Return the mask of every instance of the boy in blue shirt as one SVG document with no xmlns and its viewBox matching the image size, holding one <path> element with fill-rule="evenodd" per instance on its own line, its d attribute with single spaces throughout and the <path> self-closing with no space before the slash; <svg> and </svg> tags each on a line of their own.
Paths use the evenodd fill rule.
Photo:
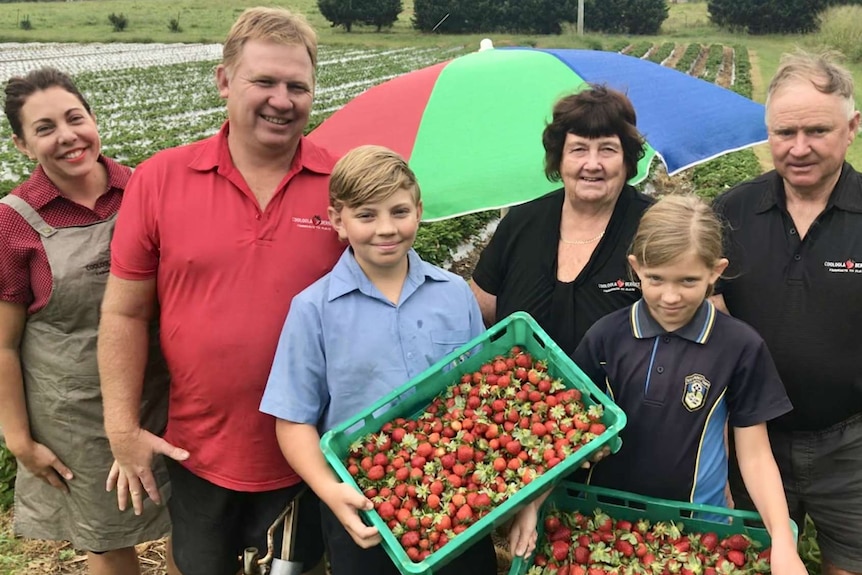
<svg viewBox="0 0 862 575">
<path fill-rule="evenodd" d="M 398 570 L 379 545 L 378 529 L 363 524 L 357 510 L 372 510 L 374 504 L 354 488 L 339 481 L 327 463 L 319 447 L 320 435 L 381 399 L 445 355 L 484 332 L 481 312 L 465 280 L 423 261 L 412 248 L 421 217 L 422 205 L 415 176 L 400 155 L 379 146 L 363 146 L 348 153 L 336 164 L 331 177 L 329 218 L 339 237 L 350 245 L 331 272 L 294 298 L 284 326 L 260 410 L 277 417 L 276 432 L 285 459 L 321 499 L 322 523 L 332 575 L 398 574 Z M 440 571 L 447 574 L 496 575 L 496 556 L 490 537 L 486 537 Z"/>
</svg>

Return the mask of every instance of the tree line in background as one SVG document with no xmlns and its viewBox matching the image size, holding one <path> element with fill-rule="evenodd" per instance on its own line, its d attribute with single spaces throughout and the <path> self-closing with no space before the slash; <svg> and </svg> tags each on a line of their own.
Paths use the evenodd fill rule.
<svg viewBox="0 0 862 575">
<path fill-rule="evenodd" d="M 708 9 L 711 21 L 718 26 L 745 31 L 754 34 L 783 33 L 806 33 L 818 30 L 820 23 L 820 16 L 827 7 L 839 5 L 862 5 L 862 0 L 708 0 Z"/>
<path fill-rule="evenodd" d="M 576 23 L 578 0 L 414 0 L 413 28 L 425 32 L 452 33 L 488 33 L 492 32 L 546 34 L 560 34 L 565 23 Z M 721 27 L 756 34 L 779 33 L 806 33 L 819 29 L 821 15 L 826 8 L 837 5 L 862 5 L 862 0 L 707 0 L 711 22 Z M 668 15 L 668 0 L 584 0 L 584 24 L 587 31 L 620 34 L 657 34 Z M 317 0 L 321 14 L 335 26 L 340 26 L 349 32 L 355 24 L 373 25 L 379 31 L 392 26 L 403 9 L 402 0 Z"/>
<path fill-rule="evenodd" d="M 414 0 L 413 27 L 424 32 L 455 33 L 498 32 L 544 34 L 560 34 L 565 23 L 575 23 L 577 18 L 577 0 Z M 656 34 L 667 17 L 668 9 L 666 0 L 585 0 L 586 26 L 591 31 L 637 34 Z M 340 26 L 349 32 L 356 23 L 376 26 L 378 30 L 392 26 L 403 9 L 401 0 L 318 0 L 318 7 L 322 15 L 334 26 Z"/>
</svg>

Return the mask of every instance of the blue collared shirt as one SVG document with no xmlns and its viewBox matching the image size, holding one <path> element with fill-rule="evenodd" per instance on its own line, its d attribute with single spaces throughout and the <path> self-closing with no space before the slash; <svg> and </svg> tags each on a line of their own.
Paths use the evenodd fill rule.
<svg viewBox="0 0 862 575">
<path fill-rule="evenodd" d="M 458 276 L 423 261 L 413 249 L 408 252 L 409 270 L 397 305 L 387 300 L 361 270 L 351 250 L 347 249 L 331 272 L 294 297 L 283 330 L 259 410 L 284 420 L 315 425 L 321 434 L 373 404 L 444 356 L 482 333 L 484 328 L 479 307 L 466 282 Z"/>
</svg>

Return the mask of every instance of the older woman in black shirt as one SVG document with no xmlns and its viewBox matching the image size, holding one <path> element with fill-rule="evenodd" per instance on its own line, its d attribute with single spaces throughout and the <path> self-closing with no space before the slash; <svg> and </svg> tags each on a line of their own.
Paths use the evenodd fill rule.
<svg viewBox="0 0 862 575">
<path fill-rule="evenodd" d="M 562 181 L 562 188 L 513 209 L 501 221 L 493 237 L 481 256 L 473 275 L 471 286 L 480 305 L 486 325 L 490 325 L 517 311 L 529 312 L 567 354 L 571 354 L 588 328 L 602 316 L 633 303 L 640 298 L 639 284 L 629 277 L 626 252 L 642 214 L 653 201 L 625 183 L 637 173 L 637 163 L 643 156 L 643 139 L 636 127 L 636 114 L 626 95 L 602 86 L 592 86 L 587 89 L 559 100 L 554 107 L 552 120 L 543 132 L 546 176 L 553 181 Z"/>
</svg>

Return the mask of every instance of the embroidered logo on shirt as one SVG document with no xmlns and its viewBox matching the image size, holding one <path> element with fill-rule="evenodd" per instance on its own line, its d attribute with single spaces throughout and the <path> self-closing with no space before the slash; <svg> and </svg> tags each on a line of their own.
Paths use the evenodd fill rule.
<svg viewBox="0 0 862 575">
<path fill-rule="evenodd" d="M 699 410 L 705 405 L 706 399 L 711 384 L 702 374 L 691 374 L 685 377 L 685 386 L 682 401 L 687 410 L 693 412 Z"/>
<path fill-rule="evenodd" d="M 596 286 L 604 293 L 608 293 L 621 291 L 622 292 L 632 292 L 640 290 L 640 283 L 636 281 L 626 281 L 619 277 L 617 280 L 609 282 L 599 283 Z"/>
<path fill-rule="evenodd" d="M 331 231 L 332 227 L 331 222 L 318 214 L 315 214 L 310 217 L 304 217 L 296 216 L 292 217 L 292 223 L 300 228 L 307 229 L 314 229 L 326 231 Z"/>
<path fill-rule="evenodd" d="M 828 272 L 835 273 L 862 273 L 862 262 L 858 262 L 851 258 L 844 261 L 824 261 L 824 266 Z"/>
</svg>

